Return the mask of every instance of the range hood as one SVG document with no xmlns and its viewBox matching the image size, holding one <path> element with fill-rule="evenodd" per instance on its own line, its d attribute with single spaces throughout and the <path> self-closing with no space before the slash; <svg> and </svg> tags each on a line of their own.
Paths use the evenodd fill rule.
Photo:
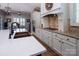
<svg viewBox="0 0 79 59">
<path fill-rule="evenodd" d="M 53 17 L 58 15 L 56 14 L 48 14 L 43 17 L 51 17 L 49 16 Z"/>
<path fill-rule="evenodd" d="M 61 11 L 61 8 L 57 8 L 57 9 L 49 11 L 46 13 L 42 14 L 41 18 L 42 17 L 49 15 L 60 14 L 64 13 Z"/>
</svg>

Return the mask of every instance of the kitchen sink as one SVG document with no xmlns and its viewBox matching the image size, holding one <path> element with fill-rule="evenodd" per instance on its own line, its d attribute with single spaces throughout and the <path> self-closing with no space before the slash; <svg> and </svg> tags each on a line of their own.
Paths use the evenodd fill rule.
<svg viewBox="0 0 79 59">
<path fill-rule="evenodd" d="M 14 39 L 19 38 L 21 38 L 30 36 L 32 35 L 28 32 L 17 32 L 16 34 L 15 32 Z"/>
</svg>

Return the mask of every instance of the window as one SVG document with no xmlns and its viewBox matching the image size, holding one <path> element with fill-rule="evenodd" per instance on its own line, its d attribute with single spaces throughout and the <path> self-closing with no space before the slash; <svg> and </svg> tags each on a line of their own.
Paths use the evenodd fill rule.
<svg viewBox="0 0 79 59">
<path fill-rule="evenodd" d="M 79 23 L 79 19 L 77 19 L 76 22 Z"/>
<path fill-rule="evenodd" d="M 77 18 L 76 22 L 78 25 L 79 21 L 79 3 L 77 3 Z"/>
<path fill-rule="evenodd" d="M 20 24 L 20 27 L 24 27 L 25 25 L 25 18 L 19 17 L 18 18 L 14 18 L 13 21 L 14 22 L 16 22 Z"/>
</svg>

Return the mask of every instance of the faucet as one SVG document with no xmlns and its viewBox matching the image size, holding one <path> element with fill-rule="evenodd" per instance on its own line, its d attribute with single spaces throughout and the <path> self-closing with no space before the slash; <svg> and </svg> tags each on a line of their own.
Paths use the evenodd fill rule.
<svg viewBox="0 0 79 59">
<path fill-rule="evenodd" d="M 14 28 L 13 24 L 16 24 L 19 29 L 19 26 L 20 24 L 16 22 L 12 22 L 11 24 L 11 28 L 9 36 L 9 39 L 11 39 L 11 34 L 12 36 L 14 32 Z"/>
</svg>

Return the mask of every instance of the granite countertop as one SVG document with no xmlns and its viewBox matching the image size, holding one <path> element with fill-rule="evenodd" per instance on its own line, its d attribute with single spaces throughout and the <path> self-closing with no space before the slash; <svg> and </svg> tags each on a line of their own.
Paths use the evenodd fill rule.
<svg viewBox="0 0 79 59">
<path fill-rule="evenodd" d="M 70 32 L 60 32 L 57 30 L 45 29 L 45 30 L 57 33 L 63 35 L 71 37 L 77 39 L 79 39 L 79 32 L 73 30 Z"/>
</svg>

